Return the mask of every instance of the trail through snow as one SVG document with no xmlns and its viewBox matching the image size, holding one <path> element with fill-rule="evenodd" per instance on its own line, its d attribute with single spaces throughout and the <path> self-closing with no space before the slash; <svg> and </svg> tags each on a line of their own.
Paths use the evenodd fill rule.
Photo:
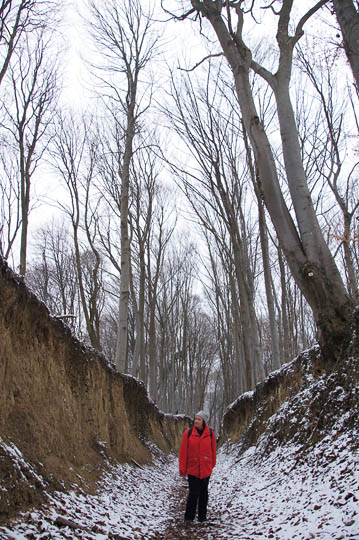
<svg viewBox="0 0 359 540">
<path fill-rule="evenodd" d="M 183 528 L 183 517 L 187 483 L 177 475 L 177 457 L 156 457 L 155 465 L 141 468 L 128 465 L 114 466 L 103 478 L 97 495 L 55 492 L 48 507 L 36 509 L 23 515 L 12 527 L 0 527 L 0 540 L 26 540 L 32 539 L 53 540 L 61 539 L 102 540 L 110 538 L 120 540 L 268 540 L 308 540 L 312 539 L 359 540 L 359 456 L 349 450 L 348 440 L 344 436 L 333 443 L 326 439 L 319 444 L 306 462 L 297 462 L 295 447 L 285 447 L 270 455 L 266 461 L 258 460 L 253 448 L 238 458 L 234 448 L 227 453 L 223 450 L 219 451 L 218 462 L 211 479 L 209 491 L 210 495 L 208 517 L 210 521 L 206 525 L 195 522 L 190 529 Z M 69 521 L 69 525 L 60 522 L 62 517 Z"/>
</svg>

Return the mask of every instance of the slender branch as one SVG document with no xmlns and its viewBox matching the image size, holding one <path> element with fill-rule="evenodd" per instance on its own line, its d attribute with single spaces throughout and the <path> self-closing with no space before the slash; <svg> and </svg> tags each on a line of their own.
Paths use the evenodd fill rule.
<svg viewBox="0 0 359 540">
<path fill-rule="evenodd" d="M 296 29 L 295 36 L 299 35 L 299 38 L 302 34 L 303 32 L 303 27 L 304 25 L 311 16 L 322 7 L 326 4 L 327 4 L 329 0 L 320 0 L 301 18 Z"/>
<path fill-rule="evenodd" d="M 226 3 L 227 16 L 228 24 L 228 28 L 231 36 L 234 37 L 234 33 L 233 31 L 231 17 L 230 4 L 229 0 L 227 0 Z"/>
<path fill-rule="evenodd" d="M 256 62 L 257 61 L 252 60 L 250 66 L 253 71 L 259 75 L 265 80 L 267 81 L 269 85 L 273 88 L 273 86 L 275 82 L 275 78 L 272 73 L 262 66 Z"/>
<path fill-rule="evenodd" d="M 210 58 L 218 57 L 223 56 L 223 52 L 221 52 L 217 53 L 208 55 L 205 57 L 199 62 L 195 64 L 192 68 L 187 69 L 179 67 L 177 68 L 182 71 L 189 72 L 193 71 L 202 64 L 202 63 Z"/>
<path fill-rule="evenodd" d="M 261 9 L 271 9 L 271 10 L 275 15 L 279 15 L 280 13 L 280 11 L 276 11 L 273 6 L 276 1 L 277 0 L 272 0 L 271 4 L 270 4 L 267 6 L 262 6 Z"/>
<path fill-rule="evenodd" d="M 196 7 L 189 10 L 185 13 L 179 16 L 174 14 L 174 13 L 166 9 L 163 4 L 164 0 L 161 0 L 161 7 L 163 11 L 169 15 L 170 15 L 170 19 L 167 20 L 173 20 L 182 21 L 184 20 L 197 11 Z"/>
<path fill-rule="evenodd" d="M 251 6 L 246 10 L 243 6 L 243 12 L 246 13 L 251 13 L 253 16 L 253 7 L 254 9 L 255 0 L 252 0 Z M 240 8 L 240 4 L 243 2 L 240 2 L 239 5 Z"/>
</svg>

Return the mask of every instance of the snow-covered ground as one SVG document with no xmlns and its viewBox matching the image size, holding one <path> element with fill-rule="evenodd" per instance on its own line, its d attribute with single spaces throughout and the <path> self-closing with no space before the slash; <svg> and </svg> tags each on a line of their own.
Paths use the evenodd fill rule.
<svg viewBox="0 0 359 540">
<path fill-rule="evenodd" d="M 227 455 L 221 453 L 216 474 L 213 475 L 211 490 L 212 508 L 220 517 L 219 522 L 224 534 L 219 538 L 230 538 L 241 540 L 270 539 L 281 540 L 333 539 L 338 540 L 346 539 L 359 540 L 359 457 L 348 450 L 348 440 L 343 436 L 332 445 L 328 439 L 319 444 L 306 463 L 298 463 L 296 459 L 296 449 L 291 446 L 271 454 L 267 461 L 256 461 L 254 449 L 247 451 L 238 462 L 233 454 Z"/>
<path fill-rule="evenodd" d="M 153 466 L 140 467 L 126 464 L 113 467 L 103 476 L 99 492 L 95 495 L 71 492 L 67 494 L 58 492 L 51 496 L 49 508 L 35 509 L 23 515 L 18 523 L 8 528 L 0 526 L 0 539 L 15 539 L 19 540 L 38 539 L 92 539 L 101 540 L 110 538 L 123 539 L 159 539 L 162 531 L 166 528 L 168 515 L 176 473 L 175 460 L 173 456 L 172 459 L 156 459 Z M 72 525 L 64 526 L 60 518 L 70 521 Z"/>
<path fill-rule="evenodd" d="M 305 462 L 297 460 L 296 447 L 286 447 L 270 454 L 266 461 L 258 460 L 253 447 L 238 459 L 234 446 L 228 453 L 220 450 L 217 464 L 210 482 L 209 525 L 195 523 L 189 531 L 182 527 L 184 491 L 183 482 L 177 475 L 177 458 L 157 459 L 154 466 L 141 468 L 127 465 L 115 466 L 103 479 L 102 485 L 97 495 L 55 493 L 48 508 L 36 509 L 23 515 L 18 523 L 10 528 L 0 527 L 0 539 L 70 539 L 103 540 L 109 538 L 120 540 L 167 540 L 190 539 L 217 540 L 225 539 L 242 540 L 305 540 L 312 539 L 359 540 L 359 456 L 350 451 L 347 438 L 343 435 L 334 441 L 324 439 Z M 59 516 L 70 521 L 71 525 L 64 525 L 59 522 Z M 78 524 L 82 529 L 73 527 Z"/>
</svg>

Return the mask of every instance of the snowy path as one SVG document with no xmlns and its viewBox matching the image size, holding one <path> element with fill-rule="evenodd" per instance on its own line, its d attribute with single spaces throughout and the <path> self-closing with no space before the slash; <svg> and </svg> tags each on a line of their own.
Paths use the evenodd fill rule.
<svg viewBox="0 0 359 540">
<path fill-rule="evenodd" d="M 273 455 L 263 464 L 257 464 L 249 451 L 239 462 L 234 454 L 227 455 L 221 452 L 210 483 L 209 518 L 212 522 L 207 525 L 196 523 L 189 530 L 183 529 L 183 516 L 186 493 L 185 482 L 177 475 L 177 460 L 173 457 L 168 463 L 157 459 L 156 466 L 142 468 L 118 465 L 113 471 L 114 475 L 105 477 L 100 491 L 96 496 L 68 494 L 55 494 L 50 508 L 31 512 L 25 515 L 12 531 L 0 527 L 0 539 L 30 539 L 55 540 L 60 539 L 103 540 L 111 538 L 119 540 L 258 540 L 307 540 L 312 539 L 359 540 L 359 457 L 348 452 L 346 441 L 338 438 L 334 446 L 323 443 L 316 451 L 316 462 L 311 464 L 295 464 L 293 450 L 282 450 L 280 455 Z M 59 525 L 59 516 L 80 525 L 83 529 Z M 319 465 L 325 455 L 324 465 Z"/>
<path fill-rule="evenodd" d="M 256 466 L 248 453 L 243 459 L 236 464 L 236 459 L 222 454 L 219 459 L 218 474 L 213 476 L 211 489 L 212 509 L 221 516 L 218 524 L 222 534 L 216 538 L 243 540 L 272 539 L 278 540 L 337 539 L 359 540 L 359 459 L 347 452 L 343 445 L 336 461 L 324 467 L 303 465 L 296 465 L 290 454 L 277 456 L 272 455 L 269 461 Z M 214 540 L 215 535 L 209 535 L 203 538 Z M 336 454 L 333 448 L 332 455 Z"/>
<path fill-rule="evenodd" d="M 268 540 L 308 540 L 312 539 L 359 540 L 359 457 L 347 451 L 347 440 L 338 438 L 334 446 L 325 441 L 316 449 L 315 460 L 312 464 L 297 464 L 294 458 L 294 448 L 282 450 L 280 454 L 271 456 L 267 462 L 256 465 L 253 452 L 247 452 L 239 462 L 235 455 L 227 455 L 220 453 L 217 464 L 210 482 L 209 518 L 214 523 L 205 527 L 196 523 L 188 534 L 170 535 L 165 540 L 201 539 L 206 540 Z M 318 465 L 324 456 L 325 460 L 322 466 Z"/>
</svg>

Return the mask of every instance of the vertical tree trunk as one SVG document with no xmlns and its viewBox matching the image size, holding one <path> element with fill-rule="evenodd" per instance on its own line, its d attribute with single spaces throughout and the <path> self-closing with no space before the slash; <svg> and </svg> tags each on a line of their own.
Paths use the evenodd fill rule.
<svg viewBox="0 0 359 540">
<path fill-rule="evenodd" d="M 138 302 L 136 298 L 133 283 L 131 286 L 134 310 L 135 310 L 135 324 L 136 332 L 135 347 L 132 368 L 132 373 L 135 377 L 139 375 L 141 380 L 145 383 L 145 314 L 145 282 L 146 278 L 145 265 L 145 256 L 142 244 L 139 249 L 139 260 L 140 268 L 139 283 Z"/>
<path fill-rule="evenodd" d="M 26 272 L 27 260 L 27 248 L 28 226 L 29 211 L 30 197 L 30 179 L 24 170 L 23 164 L 22 163 L 20 168 L 21 184 L 21 229 L 20 252 L 20 275 L 25 276 Z"/>
<path fill-rule="evenodd" d="M 242 40 L 243 12 L 237 5 L 238 24 L 236 34 L 232 30 L 230 21 L 225 22 L 221 12 L 223 4 L 207 0 L 192 0 L 193 7 L 209 20 L 218 38 L 233 75 L 244 124 L 254 152 L 255 161 L 258 167 L 264 199 L 275 228 L 277 235 L 293 276 L 312 309 L 318 328 L 318 338 L 324 353 L 329 357 L 333 357 L 349 339 L 352 314 L 352 306 L 339 273 L 313 216 L 311 199 L 306 197 L 307 189 L 295 168 L 297 164 L 297 151 L 289 103 L 286 97 L 290 78 L 291 53 L 287 59 L 285 55 L 290 49 L 281 49 L 279 75 L 277 79 L 264 69 L 257 66 L 257 73 L 265 73 L 265 78 L 272 86 L 276 96 L 281 126 L 281 132 L 285 163 L 289 182 L 291 173 L 297 181 L 292 181 L 290 187 L 298 225 L 297 229 L 284 200 L 279 181 L 274 158 L 268 138 L 257 114 L 249 78 L 249 68 L 255 66 L 251 52 Z M 280 45 L 287 44 L 289 39 L 284 33 L 288 27 L 291 2 L 283 2 L 277 38 Z M 302 33 L 298 32 L 294 39 L 298 39 Z M 286 121 L 290 122 L 286 129 Z M 281 60 L 285 65 L 281 67 Z"/>
<path fill-rule="evenodd" d="M 150 395 L 155 402 L 157 399 L 157 360 L 156 325 L 156 321 L 155 316 L 156 311 L 155 302 L 155 298 L 152 297 L 152 301 L 150 305 L 148 346 L 149 362 L 149 391 Z"/>
<path fill-rule="evenodd" d="M 282 255 L 281 249 L 278 247 L 278 259 L 280 271 L 281 293 L 281 308 L 282 330 L 282 362 L 286 363 L 290 360 L 289 331 L 289 325 L 287 311 L 287 288 L 286 277 L 285 264 Z"/>
<path fill-rule="evenodd" d="M 358 304 L 359 302 L 359 295 L 358 280 L 356 275 L 351 252 L 350 243 L 352 242 L 359 241 L 359 239 L 351 238 L 351 228 L 352 214 L 350 215 L 343 209 L 344 221 L 344 233 L 343 237 L 344 249 L 344 257 L 347 274 L 347 278 L 349 291 L 355 303 Z"/>
<path fill-rule="evenodd" d="M 80 214 L 78 192 L 74 197 L 74 205 L 76 208 L 76 215 L 72 218 L 74 244 L 75 256 L 75 260 L 78 278 L 78 282 L 80 301 L 85 319 L 86 327 L 92 347 L 98 350 L 101 350 L 100 339 L 95 327 L 94 322 L 91 318 L 89 308 L 87 304 L 83 276 L 81 255 L 78 234 Z"/>
<path fill-rule="evenodd" d="M 261 356 L 257 318 L 255 310 L 255 294 L 253 270 L 251 264 L 249 252 L 248 237 L 246 229 L 246 220 L 244 216 L 242 206 L 239 206 L 239 220 L 241 224 L 241 237 L 242 241 L 240 245 L 241 253 L 241 257 L 243 268 L 242 274 L 247 278 L 243 279 L 246 290 L 246 295 L 250 325 L 252 353 L 252 368 L 254 371 L 254 380 L 253 389 L 257 382 L 262 381 L 265 375 L 264 371 L 264 367 Z M 242 333 L 246 333 L 247 329 L 245 326 Z"/>
<path fill-rule="evenodd" d="M 346 54 L 352 70 L 357 89 L 359 92 L 359 11 L 355 8 L 353 0 L 333 0 L 333 4 L 337 19 L 341 28 L 344 46 Z"/>
<path fill-rule="evenodd" d="M 234 267 L 237 287 L 233 294 L 239 296 L 240 302 L 241 343 L 243 348 L 246 376 L 246 390 L 253 389 L 256 382 L 264 379 L 264 370 L 262 365 L 260 356 L 257 324 L 254 306 L 254 296 L 252 272 L 249 261 L 248 252 L 243 233 L 241 234 L 240 228 L 233 204 L 223 183 L 222 175 L 217 164 L 213 164 L 216 175 L 216 182 L 220 197 L 217 204 L 223 206 L 223 213 L 226 218 L 226 227 L 228 231 L 233 252 L 232 256 Z M 243 216 L 241 216 L 241 209 L 239 204 L 239 210 L 241 224 L 243 225 Z"/>
<path fill-rule="evenodd" d="M 120 2 L 103 2 L 99 0 L 90 0 L 89 5 L 92 18 L 90 22 L 91 32 L 100 53 L 105 59 L 103 65 L 99 64 L 101 72 L 101 79 L 107 88 L 104 97 L 108 98 L 108 110 L 112 110 L 115 127 L 115 133 L 119 134 L 117 142 L 117 152 L 123 155 L 119 158 L 118 175 L 121 183 L 120 200 L 120 285 L 118 327 L 116 344 L 115 361 L 117 369 L 122 372 L 128 370 L 128 319 L 131 272 L 130 266 L 129 205 L 130 170 L 133 159 L 133 147 L 135 134 L 140 132 L 139 116 L 149 107 L 152 92 L 147 89 L 140 97 L 138 93 L 141 76 L 153 56 L 157 37 L 152 30 L 152 19 L 143 9 L 143 3 L 139 0 L 124 0 Z M 108 82 L 104 73 L 105 65 L 108 70 Z M 122 134 L 122 121 L 125 125 L 125 130 Z"/>
<path fill-rule="evenodd" d="M 272 369 L 276 370 L 281 366 L 280 358 L 280 352 L 278 330 L 275 313 L 275 309 L 272 286 L 272 282 L 270 262 L 269 253 L 267 229 L 265 217 L 265 212 L 262 200 L 257 194 L 259 219 L 259 228 L 262 254 L 263 264 L 263 269 L 265 285 L 269 321 L 270 327 L 272 358 Z"/>
<path fill-rule="evenodd" d="M 149 391 L 152 398 L 156 401 L 158 397 L 157 388 L 158 388 L 157 371 L 158 359 L 156 325 L 156 304 L 157 300 L 158 286 L 163 259 L 163 251 L 164 245 L 162 245 L 162 234 L 161 232 L 159 242 L 158 251 L 155 264 L 154 274 L 152 277 L 151 266 L 151 252 L 150 245 L 147 246 L 147 265 L 148 287 L 149 331 L 148 329 L 148 351 L 149 373 Z M 162 330 L 162 334 L 166 333 L 163 325 Z M 144 363 L 140 372 L 145 369 Z"/>
<path fill-rule="evenodd" d="M 252 159 L 245 129 L 244 130 L 244 140 L 246 149 L 247 159 L 258 205 L 258 220 L 260 237 L 263 263 L 263 268 L 266 294 L 271 338 L 272 362 L 272 369 L 278 369 L 280 366 L 280 353 L 279 338 L 274 304 L 270 263 L 267 229 L 265 218 L 265 211 L 263 203 L 258 172 L 256 174 Z"/>
<path fill-rule="evenodd" d="M 135 117 L 134 113 L 135 109 L 136 91 L 136 87 L 130 89 L 131 101 L 127 113 L 127 125 L 125 139 L 125 148 L 123 158 L 122 166 L 119 170 L 119 176 L 121 180 L 120 210 L 121 220 L 120 226 L 121 236 L 121 264 L 119 313 L 116 349 L 116 363 L 118 371 L 123 372 L 127 371 L 128 365 L 127 351 L 128 343 L 128 317 L 130 282 L 130 247 L 128 218 L 129 212 L 128 208 L 130 177 L 130 170 L 133 148 L 133 142 L 135 131 Z"/>
</svg>

